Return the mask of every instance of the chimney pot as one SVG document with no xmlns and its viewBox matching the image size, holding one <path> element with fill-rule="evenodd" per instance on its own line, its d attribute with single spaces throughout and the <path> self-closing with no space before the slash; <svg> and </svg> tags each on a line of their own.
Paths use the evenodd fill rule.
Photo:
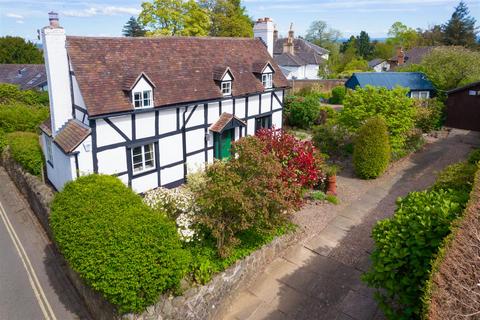
<svg viewBox="0 0 480 320">
<path fill-rule="evenodd" d="M 58 28 L 59 26 L 59 20 L 58 13 L 52 11 L 48 13 L 49 19 L 50 27 L 54 28 Z"/>
<path fill-rule="evenodd" d="M 405 63 L 405 54 L 402 47 L 398 47 L 400 48 L 397 48 L 397 65 L 401 66 L 402 65 Z"/>
</svg>

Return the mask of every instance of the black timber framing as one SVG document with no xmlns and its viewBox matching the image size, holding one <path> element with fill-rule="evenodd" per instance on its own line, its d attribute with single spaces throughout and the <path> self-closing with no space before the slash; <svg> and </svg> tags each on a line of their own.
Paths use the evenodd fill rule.
<svg viewBox="0 0 480 320">
<path fill-rule="evenodd" d="M 128 142 L 132 142 L 131 141 L 126 134 L 117 127 L 110 119 L 107 118 L 103 119 L 103 120 L 119 134 Z"/>
<path fill-rule="evenodd" d="M 204 126 L 205 124 L 204 133 L 204 157 L 205 163 L 208 163 L 208 137 L 208 105 L 206 102 L 204 105 Z"/>
<path fill-rule="evenodd" d="M 131 189 L 132 185 L 133 173 L 132 166 L 131 149 L 130 147 L 126 147 L 125 149 L 126 153 L 127 165 L 128 181 L 128 185 Z"/>
<path fill-rule="evenodd" d="M 89 120 L 89 125 L 91 129 L 92 149 L 92 153 L 93 169 L 94 173 L 98 173 L 98 164 L 97 151 L 98 153 L 97 146 L 97 139 L 96 124 L 96 120 Z"/>
</svg>

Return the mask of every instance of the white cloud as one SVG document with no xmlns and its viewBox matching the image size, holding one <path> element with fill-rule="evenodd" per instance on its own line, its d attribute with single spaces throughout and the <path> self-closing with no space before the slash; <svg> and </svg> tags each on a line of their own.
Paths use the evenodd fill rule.
<svg viewBox="0 0 480 320">
<path fill-rule="evenodd" d="M 7 13 L 6 16 L 10 18 L 21 19 L 23 19 L 23 16 L 18 14 L 12 13 Z"/>
<path fill-rule="evenodd" d="M 62 11 L 61 13 L 66 16 L 75 17 L 89 17 L 103 15 L 109 16 L 116 15 L 135 15 L 139 14 L 141 10 L 138 8 L 128 7 L 108 6 L 103 7 L 91 7 L 81 10 L 70 10 Z"/>
</svg>

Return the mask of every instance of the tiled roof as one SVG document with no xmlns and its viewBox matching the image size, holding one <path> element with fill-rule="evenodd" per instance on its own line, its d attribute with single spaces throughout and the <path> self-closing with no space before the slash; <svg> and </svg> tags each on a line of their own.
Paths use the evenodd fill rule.
<svg viewBox="0 0 480 320">
<path fill-rule="evenodd" d="M 398 86 L 409 88 L 412 90 L 426 90 L 431 91 L 435 90 L 432 84 L 425 74 L 418 72 L 365 72 L 361 73 L 354 73 L 350 79 L 345 84 L 346 87 L 353 89 L 357 86 L 363 88 L 368 85 L 378 87 L 384 87 L 388 89 L 392 89 Z"/>
<path fill-rule="evenodd" d="M 379 58 L 375 58 L 377 59 L 374 59 L 368 62 L 368 66 L 371 68 L 372 68 L 380 64 L 386 60 Z"/>
<path fill-rule="evenodd" d="M 221 133 L 226 127 L 230 122 L 235 121 L 238 125 L 242 126 L 246 126 L 246 123 L 238 118 L 231 114 L 227 113 L 223 112 L 225 113 L 222 113 L 219 119 L 215 123 L 211 125 L 209 129 L 214 132 Z"/>
<path fill-rule="evenodd" d="M 26 90 L 46 85 L 47 81 L 45 66 L 42 64 L 0 64 L 0 83 L 9 83 L 19 85 L 22 90 Z"/>
<path fill-rule="evenodd" d="M 415 47 L 410 49 L 405 52 L 405 62 L 403 65 L 417 64 L 421 63 L 424 57 L 432 51 L 435 47 L 433 46 L 426 46 L 422 47 Z M 398 62 L 398 58 L 396 55 L 389 60 L 393 62 Z"/>
<path fill-rule="evenodd" d="M 299 66 L 303 65 L 312 64 L 318 65 L 325 61 L 321 56 L 328 53 L 329 51 L 316 45 L 309 42 L 303 39 L 296 38 L 293 40 L 294 50 L 294 55 L 283 53 L 283 48 L 284 44 L 287 40 L 287 38 L 282 38 L 276 40 L 274 44 L 274 58 L 276 62 L 280 65 L 285 66 Z"/>
<path fill-rule="evenodd" d="M 75 119 L 71 119 L 63 126 L 55 136 L 53 140 L 63 151 L 68 154 L 72 152 L 90 135 L 91 129 L 79 121 Z M 52 135 L 51 128 L 51 123 L 49 118 L 40 125 L 40 129 L 48 135 L 50 136 Z"/>
<path fill-rule="evenodd" d="M 128 94 L 125 90 L 125 78 L 145 72 L 156 86 L 154 93 L 154 106 L 158 107 L 175 104 L 222 98 L 223 96 L 213 76 L 214 69 L 219 66 L 228 66 L 235 78 L 232 87 L 232 94 L 235 96 L 265 91 L 262 83 L 252 72 L 253 63 L 259 61 L 270 62 L 276 71 L 273 78 L 274 86 L 282 88 L 288 87 L 288 82 L 260 40 L 241 38 L 177 37 L 140 38 L 121 37 L 114 38 L 80 37 L 67 37 L 67 50 L 86 105 L 89 116 L 133 110 Z"/>
</svg>

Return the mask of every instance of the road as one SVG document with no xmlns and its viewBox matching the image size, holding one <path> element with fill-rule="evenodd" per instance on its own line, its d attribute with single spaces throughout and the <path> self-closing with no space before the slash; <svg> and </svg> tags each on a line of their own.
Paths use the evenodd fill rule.
<svg viewBox="0 0 480 320">
<path fill-rule="evenodd" d="M 64 273 L 61 265 L 56 258 L 50 241 L 25 200 L 19 193 L 15 186 L 8 176 L 3 167 L 0 167 L 0 320 L 52 320 L 91 319 L 79 296 Z"/>
</svg>

